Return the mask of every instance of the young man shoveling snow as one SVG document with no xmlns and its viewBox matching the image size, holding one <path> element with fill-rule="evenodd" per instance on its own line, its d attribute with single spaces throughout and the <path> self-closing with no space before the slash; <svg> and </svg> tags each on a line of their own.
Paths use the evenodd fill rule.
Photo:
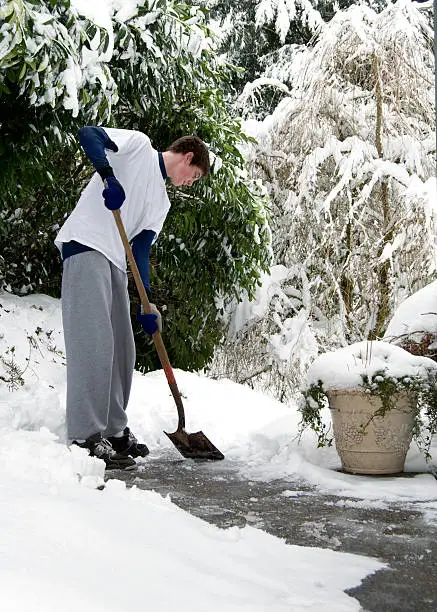
<svg viewBox="0 0 437 612">
<path fill-rule="evenodd" d="M 75 208 L 62 227 L 55 241 L 63 257 L 62 311 L 67 363 L 67 440 L 87 449 L 91 455 L 103 459 L 108 469 L 130 469 L 136 466 L 134 458 L 147 456 L 147 445 L 139 443 L 128 427 L 126 414 L 135 363 L 135 348 L 130 316 L 125 253 L 112 211 L 121 208 L 121 215 L 144 285 L 149 293 L 149 251 L 161 229 L 171 206 L 164 185 L 168 177 L 175 186 L 189 186 L 208 173 L 210 164 L 207 146 L 198 137 L 186 136 L 176 141 L 163 153 L 156 151 L 147 136 L 137 131 L 87 126 L 79 131 L 80 142 L 96 172 L 82 193 Z M 138 315 L 145 333 L 152 334 L 161 326 L 161 315 L 153 304 L 152 313 Z"/>
</svg>

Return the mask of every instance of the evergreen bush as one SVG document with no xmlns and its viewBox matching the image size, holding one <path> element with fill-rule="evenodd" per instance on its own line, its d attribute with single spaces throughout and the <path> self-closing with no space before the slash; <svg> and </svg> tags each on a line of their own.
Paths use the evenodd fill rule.
<svg viewBox="0 0 437 612">
<path fill-rule="evenodd" d="M 139 1 L 135 11 L 118 10 L 105 28 L 92 19 L 79 14 L 70 1 L 52 2 L 24 0 L 4 4 L 0 9 L 0 141 L 4 143 L 0 156 L 0 190 L 4 204 L 0 217 L 0 286 L 15 293 L 37 291 L 59 296 L 61 261 L 52 241 L 65 216 L 70 213 L 92 170 L 79 149 L 75 133 L 84 124 L 98 124 L 145 131 L 156 148 L 163 149 L 182 134 L 195 133 L 207 142 L 214 157 L 212 176 L 189 193 L 181 189 L 169 190 L 173 208 L 152 256 L 152 284 L 158 307 L 164 308 L 165 337 L 174 366 L 188 369 L 204 367 L 223 331 L 217 320 L 216 296 L 221 293 L 227 300 L 245 290 L 252 292 L 261 272 L 270 264 L 270 235 L 266 214 L 267 194 L 247 176 L 240 150 L 246 140 L 238 121 L 230 115 L 222 95 L 231 77 L 231 69 L 215 56 L 205 10 L 183 2 Z M 148 369 L 157 362 L 144 336 L 138 338 L 138 366 Z"/>
</svg>

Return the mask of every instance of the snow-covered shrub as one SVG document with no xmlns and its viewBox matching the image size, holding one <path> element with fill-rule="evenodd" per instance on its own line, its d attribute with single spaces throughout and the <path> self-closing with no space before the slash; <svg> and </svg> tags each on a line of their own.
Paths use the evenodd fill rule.
<svg viewBox="0 0 437 612">
<path fill-rule="evenodd" d="M 404 300 L 397 308 L 388 326 L 383 339 L 399 346 L 413 354 L 429 357 L 437 361 L 437 281 L 434 281 Z"/>
<path fill-rule="evenodd" d="M 48 105 L 55 109 L 61 107 L 71 111 L 74 118 L 86 108 L 91 119 L 109 120 L 113 103 L 117 101 L 117 88 L 107 63 L 111 56 L 111 32 L 79 14 L 69 0 L 51 3 L 24 1 L 6 1 L 0 8 L 0 50 L 0 87 L 4 94 L 14 93 L 19 99 L 24 98 L 30 106 Z"/>
<path fill-rule="evenodd" d="M 108 30 L 83 16 L 66 0 L 54 3 L 24 0 L 19 2 L 2 2 L 0 8 L 0 143 L 0 190 L 2 201 L 0 217 L 0 286 L 22 293 L 43 289 L 51 293 L 58 284 L 60 267 L 53 245 L 53 240 L 57 226 L 77 196 L 80 189 L 79 167 L 75 160 L 77 126 L 86 123 L 109 121 L 112 106 L 117 100 L 117 88 L 107 64 L 109 39 Z"/>
<path fill-rule="evenodd" d="M 327 350 L 334 344 L 344 343 L 341 326 L 338 319 L 328 320 L 312 300 L 309 280 L 301 269 L 291 269 L 278 265 L 272 267 L 269 273 L 262 276 L 253 301 L 246 295 L 240 303 L 230 303 L 227 308 L 222 308 L 224 321 L 228 329 L 227 339 L 216 350 L 210 372 L 211 376 L 228 378 L 268 392 L 281 401 L 287 402 L 298 397 L 298 389 L 309 366 L 320 350 Z"/>
</svg>

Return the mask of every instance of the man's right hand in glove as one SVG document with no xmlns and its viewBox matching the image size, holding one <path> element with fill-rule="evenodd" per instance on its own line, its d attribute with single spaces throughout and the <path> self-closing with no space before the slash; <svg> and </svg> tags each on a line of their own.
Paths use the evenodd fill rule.
<svg viewBox="0 0 437 612">
<path fill-rule="evenodd" d="M 124 190 L 122 186 L 117 179 L 113 176 L 109 176 L 104 179 L 105 188 L 102 193 L 104 200 L 105 206 L 110 210 L 116 210 L 120 208 L 125 200 L 126 196 Z"/>
<path fill-rule="evenodd" d="M 157 308 L 154 303 L 150 303 L 151 313 L 144 313 L 141 306 L 139 307 L 137 317 L 138 320 L 141 324 L 143 329 L 147 334 L 152 335 L 158 330 L 161 332 L 162 330 L 162 319 L 161 314 Z"/>
</svg>

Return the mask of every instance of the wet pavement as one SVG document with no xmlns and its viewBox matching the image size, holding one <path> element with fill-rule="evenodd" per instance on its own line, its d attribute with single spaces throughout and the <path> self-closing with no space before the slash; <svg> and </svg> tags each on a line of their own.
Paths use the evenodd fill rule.
<svg viewBox="0 0 437 612">
<path fill-rule="evenodd" d="M 164 496 L 169 495 L 173 502 L 190 513 L 221 528 L 252 526 L 284 539 L 290 544 L 326 548 L 378 558 L 389 566 L 365 579 L 361 585 L 346 592 L 359 601 L 363 610 L 370 612 L 437 612 L 437 512 L 428 502 L 400 503 L 379 503 L 373 508 L 371 502 L 349 498 L 322 494 L 304 481 L 279 479 L 267 482 L 253 481 L 241 476 L 237 462 L 227 460 L 213 463 L 179 459 L 170 455 L 150 458 L 144 461 L 135 472 L 108 473 L 108 477 L 123 479 L 127 485 L 157 492 Z M 399 476 L 406 479 L 405 486 L 412 475 Z"/>
</svg>

